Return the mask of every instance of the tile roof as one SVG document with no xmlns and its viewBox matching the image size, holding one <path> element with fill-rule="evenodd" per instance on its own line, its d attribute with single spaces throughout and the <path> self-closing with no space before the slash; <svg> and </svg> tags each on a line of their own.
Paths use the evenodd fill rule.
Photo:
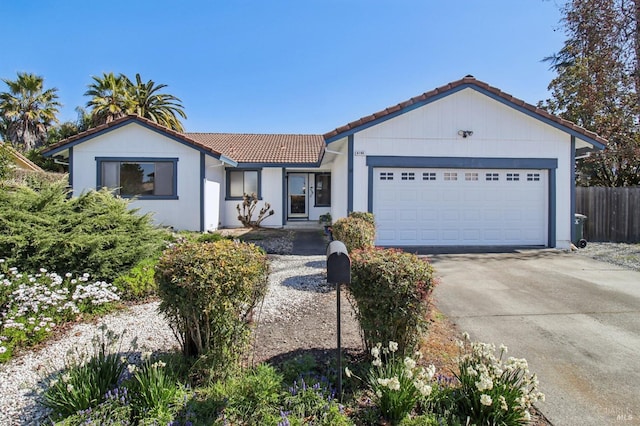
<svg viewBox="0 0 640 426">
<path fill-rule="evenodd" d="M 241 134 L 219 133 L 185 133 L 185 136 L 201 144 L 209 147 L 240 163 L 276 163 L 315 164 L 320 161 L 325 144 L 322 135 L 288 134 Z"/>
<path fill-rule="evenodd" d="M 594 133 L 583 128 L 570 121 L 561 118 L 504 92 L 499 89 L 468 75 L 463 78 L 432 90 L 390 107 L 337 128 L 323 135 L 327 140 L 348 132 L 353 133 L 361 126 L 368 124 L 392 114 L 397 113 L 408 107 L 435 99 L 462 86 L 474 86 L 498 97 L 513 105 L 524 109 L 543 118 L 550 120 L 556 123 L 603 145 L 607 145 L 607 140 Z"/>
</svg>

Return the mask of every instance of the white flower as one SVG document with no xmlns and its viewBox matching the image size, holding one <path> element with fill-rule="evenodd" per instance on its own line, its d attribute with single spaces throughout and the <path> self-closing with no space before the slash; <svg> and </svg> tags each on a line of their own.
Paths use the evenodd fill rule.
<svg viewBox="0 0 640 426">
<path fill-rule="evenodd" d="M 480 403 L 483 405 L 487 406 L 491 406 L 493 401 L 492 402 L 492 398 L 488 395 L 486 394 L 482 394 L 480 398 Z"/>
<path fill-rule="evenodd" d="M 0 346 L 0 354 L 2 354 L 6 352 L 7 350 L 7 348 L 3 346 Z"/>
<path fill-rule="evenodd" d="M 529 421 L 531 420 L 531 416 L 528 410 L 525 410 L 523 414 L 524 420 Z"/>
<path fill-rule="evenodd" d="M 73 275 L 69 272 L 67 272 L 65 275 L 66 278 L 69 278 Z"/>
<path fill-rule="evenodd" d="M 74 388 L 75 387 L 71 384 L 67 384 L 67 390 L 68 392 L 72 392 Z"/>
<path fill-rule="evenodd" d="M 499 395 L 499 400 L 501 407 L 502 410 L 504 411 L 508 411 L 508 407 L 505 397 L 501 395 L 500 397 Z"/>
<path fill-rule="evenodd" d="M 415 360 L 409 357 L 406 357 L 404 360 L 404 364 L 407 369 L 411 370 L 415 368 L 416 367 L 416 363 Z"/>
<path fill-rule="evenodd" d="M 142 362 L 147 360 L 151 357 L 152 353 L 151 351 L 143 351 L 141 355 Z"/>
<path fill-rule="evenodd" d="M 467 374 L 472 377 L 477 376 L 478 373 L 477 372 L 472 366 L 469 366 L 467 369 Z"/>
<path fill-rule="evenodd" d="M 372 365 L 376 367 L 380 367 L 382 364 L 382 362 L 380 358 L 376 358 L 372 361 Z"/>
<path fill-rule="evenodd" d="M 508 347 L 503 344 L 501 344 L 499 348 L 502 354 L 503 353 L 505 354 L 508 353 Z"/>
<path fill-rule="evenodd" d="M 398 343 L 391 341 L 389 341 L 389 351 L 392 352 L 396 352 L 398 349 Z"/>
<path fill-rule="evenodd" d="M 349 378 L 353 377 L 352 376 L 352 373 L 350 369 L 347 367 L 345 367 L 345 375 Z"/>
<path fill-rule="evenodd" d="M 400 383 L 398 377 L 395 376 L 390 379 L 389 378 L 388 385 L 389 389 L 393 390 L 397 390 L 396 391 L 400 389 Z"/>
<path fill-rule="evenodd" d="M 421 395 L 426 397 L 430 395 L 432 391 L 432 387 L 426 383 L 416 382 L 414 384 L 421 394 Z"/>
<path fill-rule="evenodd" d="M 386 387 L 388 384 L 389 383 L 389 379 L 383 378 L 378 378 L 377 381 L 381 386 Z"/>
<path fill-rule="evenodd" d="M 371 349 L 371 353 L 374 358 L 378 358 L 380 355 L 380 351 L 378 347 L 376 346 Z"/>
<path fill-rule="evenodd" d="M 166 363 L 162 361 L 157 361 L 156 363 L 152 364 L 152 367 L 155 368 L 162 368 L 166 366 Z"/>
<path fill-rule="evenodd" d="M 132 374 L 136 371 L 136 367 L 137 368 L 135 364 L 129 364 L 127 367 L 128 372 L 131 374 Z"/>
</svg>

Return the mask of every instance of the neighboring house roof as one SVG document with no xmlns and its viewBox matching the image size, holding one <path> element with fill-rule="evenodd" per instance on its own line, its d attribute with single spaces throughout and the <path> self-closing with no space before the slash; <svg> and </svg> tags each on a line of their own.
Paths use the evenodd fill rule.
<svg viewBox="0 0 640 426">
<path fill-rule="evenodd" d="M 241 134 L 219 133 L 184 133 L 187 137 L 222 153 L 240 163 L 283 164 L 318 164 L 321 158 L 325 144 L 322 135 L 286 134 Z"/>
<path fill-rule="evenodd" d="M 390 107 L 337 128 L 323 135 L 328 144 L 329 143 L 406 112 L 466 88 L 471 88 L 528 115 L 532 116 L 556 127 L 560 127 L 567 132 L 588 142 L 598 148 L 603 149 L 607 143 L 606 139 L 571 122 L 549 113 L 542 109 L 527 103 L 506 93 L 495 87 L 476 79 L 472 76 L 467 76 L 461 79 L 437 88 Z"/>
<path fill-rule="evenodd" d="M 34 171 L 39 172 L 43 172 L 45 171 L 22 154 L 9 145 L 0 141 L 0 145 L 3 145 L 11 157 L 11 161 L 16 167 L 20 169 Z"/>
</svg>

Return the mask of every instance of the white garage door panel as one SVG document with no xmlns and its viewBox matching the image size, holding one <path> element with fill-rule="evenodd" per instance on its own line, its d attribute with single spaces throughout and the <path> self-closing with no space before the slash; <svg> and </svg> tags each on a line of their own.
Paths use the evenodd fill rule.
<svg viewBox="0 0 640 426">
<path fill-rule="evenodd" d="M 547 198 L 547 172 L 543 170 L 418 169 L 376 168 L 374 172 L 373 195 L 373 207 L 378 229 L 377 245 L 547 245 Z"/>
</svg>

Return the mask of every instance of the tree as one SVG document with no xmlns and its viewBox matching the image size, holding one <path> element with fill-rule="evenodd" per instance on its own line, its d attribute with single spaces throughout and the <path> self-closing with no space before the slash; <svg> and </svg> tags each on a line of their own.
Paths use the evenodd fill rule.
<svg viewBox="0 0 640 426">
<path fill-rule="evenodd" d="M 93 77 L 93 82 L 85 94 L 92 97 L 87 103 L 87 107 L 91 108 L 92 122 L 94 126 L 110 122 L 128 114 L 135 114 L 177 131 L 183 131 L 183 127 L 178 117 L 187 118 L 180 99 L 172 95 L 158 92 L 168 86 L 164 84 L 157 84 L 151 80 L 144 83 L 139 74 L 136 74 L 136 80 L 135 84 L 123 74 L 117 76 L 112 73 L 106 73 L 101 77 Z"/>
<path fill-rule="evenodd" d="M 92 120 L 93 126 L 104 124 L 127 115 L 131 107 L 131 102 L 129 96 L 129 89 L 131 82 L 125 75 L 121 74 L 117 76 L 112 73 L 103 73 L 102 77 L 92 76 L 93 82 L 89 85 L 87 90 L 84 95 L 92 98 L 86 103 L 86 107 L 91 108 Z"/>
<path fill-rule="evenodd" d="M 53 123 L 57 122 L 56 114 L 59 112 L 58 108 L 61 104 L 57 101 L 58 97 L 56 88 L 44 90 L 44 78 L 31 73 L 18 73 L 16 80 L 3 79 L 9 90 L 0 94 L 0 116 L 2 136 L 19 150 L 26 152 L 45 144 L 48 130 Z"/>
<path fill-rule="evenodd" d="M 618 186 L 640 185 L 640 99 L 638 95 L 640 87 L 640 68 L 639 63 L 640 41 L 638 30 L 640 0 L 570 0 L 563 8 L 563 22 L 567 38 L 561 51 L 546 59 L 557 74 L 548 87 L 553 97 L 540 104 L 548 110 L 604 137 L 609 141 L 606 149 L 580 161 L 578 165 L 579 183 L 585 185 Z"/>
<path fill-rule="evenodd" d="M 131 112 L 174 130 L 182 132 L 183 128 L 177 116 L 187 118 L 180 99 L 172 95 L 159 93 L 158 92 L 168 86 L 164 84 L 156 84 L 151 80 L 143 84 L 140 74 L 136 74 L 136 83 L 130 87 L 129 93 L 132 103 L 132 108 Z"/>
</svg>

